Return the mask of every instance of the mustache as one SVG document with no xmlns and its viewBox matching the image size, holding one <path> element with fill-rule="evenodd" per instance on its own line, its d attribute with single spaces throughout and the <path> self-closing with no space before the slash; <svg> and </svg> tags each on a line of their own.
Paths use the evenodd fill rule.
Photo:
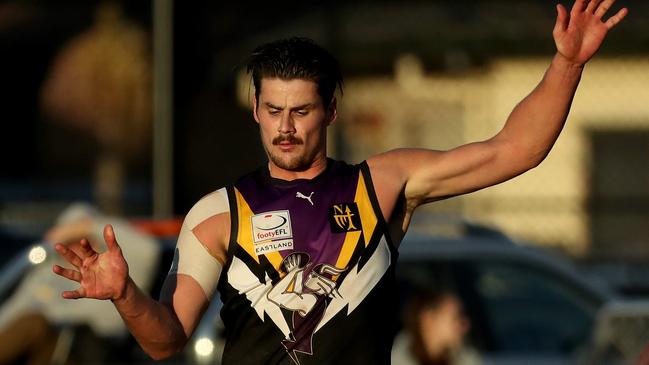
<svg viewBox="0 0 649 365">
<path fill-rule="evenodd" d="M 299 145 L 303 144 L 303 141 L 299 138 L 292 135 L 282 135 L 275 137 L 272 141 L 272 145 L 277 145 L 283 142 L 288 142 L 292 144 Z"/>
</svg>

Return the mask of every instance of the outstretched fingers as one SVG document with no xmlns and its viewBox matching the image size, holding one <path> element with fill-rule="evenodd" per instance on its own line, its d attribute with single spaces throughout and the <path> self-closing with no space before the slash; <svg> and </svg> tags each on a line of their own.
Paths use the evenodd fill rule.
<svg viewBox="0 0 649 365">
<path fill-rule="evenodd" d="M 568 14 L 566 9 L 563 5 L 559 4 L 558 3 L 556 7 L 557 9 L 557 17 L 553 32 L 555 34 L 559 34 L 563 32 L 567 29 L 569 20 Z"/>
<path fill-rule="evenodd" d="M 571 9 L 571 15 L 576 15 L 579 13 L 583 12 L 589 4 L 589 0 L 576 0 L 573 5 Z"/>
<path fill-rule="evenodd" d="M 78 252 L 79 256 L 83 259 L 84 259 L 93 255 L 97 253 L 92 249 L 88 240 L 84 238 L 80 242 L 80 248 Z"/>
<path fill-rule="evenodd" d="M 53 272 L 60 276 L 76 282 L 81 282 L 82 277 L 79 271 L 64 268 L 58 265 L 53 265 Z M 61 295 L 65 299 L 77 299 L 85 297 L 85 291 L 83 287 L 79 287 L 77 290 L 69 291 L 63 291 Z"/>
<path fill-rule="evenodd" d="M 76 282 L 81 282 L 82 277 L 79 271 L 70 269 L 64 268 L 58 265 L 54 265 L 53 268 L 53 272 L 63 277 Z"/>
<path fill-rule="evenodd" d="M 601 1 L 602 0 L 590 0 L 586 8 L 586 12 L 593 13 L 598 9 L 598 6 Z"/>
<path fill-rule="evenodd" d="M 85 294 L 83 288 L 79 288 L 79 289 L 72 291 L 66 291 L 62 292 L 62 297 L 66 299 L 77 299 L 84 298 Z"/>
<path fill-rule="evenodd" d="M 77 268 L 81 267 L 82 263 L 82 259 L 73 251 L 68 248 L 64 245 L 58 242 L 55 246 L 55 250 L 69 263 L 75 267 Z"/>
<path fill-rule="evenodd" d="M 605 0 L 595 9 L 594 13 L 597 18 L 602 18 L 604 15 L 610 8 L 615 1 L 616 0 Z"/>
<path fill-rule="evenodd" d="M 591 11 L 597 19 L 602 19 L 604 16 L 610 9 L 615 2 L 615 0 L 591 0 L 591 2 L 589 3 L 587 11 Z M 628 12 L 628 8 L 623 8 L 614 15 L 612 16 L 603 24 L 609 29 L 613 28 L 616 25 L 626 16 Z"/>
<path fill-rule="evenodd" d="M 622 9 L 618 11 L 615 15 L 612 16 L 604 23 L 606 27 L 610 30 L 624 19 L 628 12 L 628 8 L 622 8 Z"/>
<path fill-rule="evenodd" d="M 108 224 L 104 227 L 103 233 L 104 239 L 106 244 L 109 251 L 112 251 L 120 248 L 118 243 L 117 242 L 114 231 L 112 225 Z"/>
</svg>

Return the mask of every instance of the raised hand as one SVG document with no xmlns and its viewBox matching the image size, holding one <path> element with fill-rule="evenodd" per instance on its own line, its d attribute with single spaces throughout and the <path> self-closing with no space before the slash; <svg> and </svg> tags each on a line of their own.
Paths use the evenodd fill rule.
<svg viewBox="0 0 649 365">
<path fill-rule="evenodd" d="M 128 278 L 128 266 L 123 256 L 121 249 L 117 243 L 113 229 L 111 225 L 106 225 L 103 232 L 105 242 L 108 250 L 99 254 L 90 245 L 87 239 L 81 239 L 80 247 L 76 252 L 60 243 L 55 244 L 56 251 L 69 263 L 76 269 L 69 269 L 56 265 L 52 266 L 54 273 L 80 284 L 79 289 L 72 291 L 63 291 L 62 296 L 67 299 L 91 298 L 116 300 L 123 296 Z"/>
<path fill-rule="evenodd" d="M 629 11 L 625 8 L 621 9 L 614 15 L 604 21 L 603 17 L 616 0 L 576 0 L 569 14 L 564 6 L 560 4 L 557 5 L 557 18 L 553 33 L 554 40 L 558 51 L 567 61 L 580 66 L 584 64 L 596 53 L 603 41 L 608 31 L 620 22 Z"/>
</svg>

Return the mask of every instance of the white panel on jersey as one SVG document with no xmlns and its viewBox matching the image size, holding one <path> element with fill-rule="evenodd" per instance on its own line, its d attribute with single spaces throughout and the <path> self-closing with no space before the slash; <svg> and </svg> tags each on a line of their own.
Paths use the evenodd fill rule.
<svg viewBox="0 0 649 365">
<path fill-rule="evenodd" d="M 216 215 L 229 212 L 229 205 L 226 188 L 223 188 L 201 198 L 191 209 L 184 220 L 178 240 L 171 268 L 168 275 L 184 274 L 190 276 L 196 280 L 203 290 L 207 298 L 211 300 L 219 280 L 222 269 L 222 264 L 213 256 L 209 252 L 205 246 L 200 242 L 192 231 L 198 225 L 208 219 Z"/>
<path fill-rule="evenodd" d="M 259 280 L 242 261 L 235 256 L 232 261 L 228 274 L 229 284 L 241 294 L 245 294 L 261 320 L 264 321 L 264 311 L 285 336 L 288 340 L 291 331 L 281 311 L 280 307 L 268 300 L 267 295 L 268 291 L 272 289 L 272 283 L 269 277 L 266 275 L 264 284 Z"/>
<path fill-rule="evenodd" d="M 348 304 L 347 316 L 359 305 L 376 285 L 387 271 L 391 262 L 391 254 L 385 237 L 382 237 L 381 241 L 370 258 L 359 272 L 358 263 L 350 270 L 344 280 L 337 289 L 340 296 L 334 297 L 326 308 L 325 313 L 314 332 L 316 332 L 320 329 L 341 310 Z"/>
</svg>

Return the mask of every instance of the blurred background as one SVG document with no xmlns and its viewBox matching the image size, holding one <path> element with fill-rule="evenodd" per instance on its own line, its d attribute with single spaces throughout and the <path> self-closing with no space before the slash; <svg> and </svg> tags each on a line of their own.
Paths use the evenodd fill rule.
<svg viewBox="0 0 649 365">
<path fill-rule="evenodd" d="M 469 142 L 488 138 L 500 129 L 512 108 L 539 82 L 555 51 L 551 33 L 555 17 L 554 2 L 539 0 L 445 0 L 285 2 L 137 1 L 6 0 L 0 2 L 0 116 L 4 130 L 0 138 L 0 226 L 4 242 L 28 242 L 40 240 L 72 202 L 86 202 L 103 213 L 135 221 L 181 218 L 200 197 L 222 186 L 266 161 L 250 111 L 251 86 L 241 67 L 250 51 L 261 42 L 294 35 L 310 37 L 336 54 L 346 75 L 345 90 L 339 101 L 339 121 L 330 129 L 329 154 L 356 163 L 375 153 L 403 146 L 447 149 Z M 608 282 L 618 293 L 640 299 L 649 296 L 649 30 L 647 1 L 617 1 L 614 10 L 627 6 L 631 14 L 610 34 L 596 58 L 587 66 L 564 132 L 546 161 L 536 169 L 509 182 L 469 195 L 421 207 L 413 232 L 437 234 L 438 225 L 427 224 L 429 217 L 459 217 L 495 228 L 517 242 L 544 248 L 571 260 L 590 277 Z"/>
</svg>

